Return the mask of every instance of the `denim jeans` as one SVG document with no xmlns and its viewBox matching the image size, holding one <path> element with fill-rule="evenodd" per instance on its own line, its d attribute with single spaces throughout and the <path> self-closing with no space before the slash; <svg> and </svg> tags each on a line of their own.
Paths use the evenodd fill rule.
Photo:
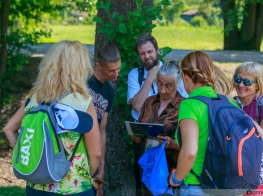
<svg viewBox="0 0 263 196">
<path fill-rule="evenodd" d="M 227 191 L 223 194 L 208 194 L 203 191 L 200 186 L 194 186 L 182 184 L 180 187 L 180 189 L 175 189 L 174 195 L 177 196 L 243 196 L 243 194 L 239 195 L 229 194 Z"/>
<path fill-rule="evenodd" d="M 207 194 L 204 192 L 202 190 L 200 186 L 194 186 L 182 184 L 180 187 L 180 189 L 176 190 L 175 191 L 175 195 L 178 196 L 176 195 L 185 196 L 209 196 L 209 194 Z"/>
<path fill-rule="evenodd" d="M 59 194 L 50 192 L 42 191 L 34 189 L 28 186 L 26 186 L 26 196 L 58 196 L 62 194 Z M 92 187 L 91 189 L 90 189 L 86 191 L 74 194 L 72 194 L 70 195 L 77 196 L 95 196 L 95 193 Z"/>
</svg>

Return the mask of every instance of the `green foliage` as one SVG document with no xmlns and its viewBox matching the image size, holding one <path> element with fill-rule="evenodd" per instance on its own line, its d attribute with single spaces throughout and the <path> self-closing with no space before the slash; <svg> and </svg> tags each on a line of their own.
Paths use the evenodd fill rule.
<svg viewBox="0 0 263 196">
<path fill-rule="evenodd" d="M 42 29 L 38 30 L 36 29 L 42 20 L 42 15 L 45 13 L 54 14 L 55 16 L 56 11 L 59 6 L 47 0 L 40 1 L 40 0 L 25 1 L 21 0 L 12 0 L 10 8 L 9 21 L 7 40 L 8 47 L 7 52 L 8 57 L 6 65 L 4 72 L 2 76 L 3 82 L 1 87 L 3 92 L 2 103 L 8 102 L 10 99 L 8 85 L 13 78 L 14 74 L 22 70 L 25 64 L 28 63 L 28 59 L 32 50 L 32 46 L 38 43 L 41 36 L 49 37 L 51 33 L 49 30 L 44 30 Z"/>
<path fill-rule="evenodd" d="M 168 1 L 164 1 L 162 0 L 160 3 L 160 0 L 156 0 L 155 2 L 154 0 L 154 5 L 156 6 L 160 4 L 161 2 L 162 6 L 161 15 L 163 18 L 164 19 L 157 22 L 161 25 L 163 25 L 174 24 L 175 20 L 180 17 L 180 15 L 182 12 L 185 6 L 185 0 Z"/>
<path fill-rule="evenodd" d="M 127 77 L 130 70 L 140 64 L 137 54 L 135 51 L 134 46 L 135 41 L 138 36 L 144 33 L 150 32 L 156 25 L 150 22 L 157 19 L 162 19 L 160 14 L 161 6 L 155 7 L 140 7 L 143 1 L 141 0 L 136 2 L 137 10 L 131 11 L 125 16 L 122 15 L 116 12 L 112 12 L 112 4 L 109 0 L 106 3 L 98 2 L 97 7 L 99 9 L 103 9 L 108 16 L 108 21 L 104 21 L 99 17 L 95 17 L 94 20 L 96 22 L 102 24 L 98 32 L 107 36 L 109 42 L 114 43 L 119 49 L 121 57 L 121 67 L 119 75 L 120 80 L 117 87 L 114 101 L 114 105 L 122 105 L 127 116 L 130 116 L 131 112 L 131 105 L 127 105 Z M 160 59 L 163 60 L 163 57 L 173 49 L 166 47 L 160 50 Z M 126 133 L 125 138 L 127 142 L 131 145 L 133 145 L 127 132 Z M 125 119 L 121 119 L 122 124 Z M 133 154 L 132 149 L 129 153 Z M 130 162 L 134 162 L 133 158 Z"/>
<path fill-rule="evenodd" d="M 198 14 L 203 16 L 203 18 L 207 21 L 208 25 L 213 26 L 222 26 L 222 22 L 221 5 L 220 0 L 174 0 L 170 0 L 168 5 L 167 3 L 167 6 L 163 6 L 163 8 L 161 12 L 161 16 L 163 17 L 163 21 L 158 21 L 158 24 L 163 25 L 172 25 L 170 24 L 178 25 L 176 24 L 180 17 L 182 13 L 182 12 L 192 10 L 198 10 Z M 161 0 L 160 0 L 154 0 L 154 5 L 159 5 Z"/>
<path fill-rule="evenodd" d="M 203 3 L 201 3 L 198 9 L 198 13 L 202 15 L 205 20 L 206 20 L 208 25 L 213 26 L 223 26 L 222 15 L 221 4 L 220 0 L 203 0 Z"/>
<path fill-rule="evenodd" d="M 228 35 L 236 26 L 240 32 L 242 26 L 244 17 L 249 13 L 247 13 L 245 12 L 245 8 L 251 3 L 256 3 L 263 4 L 263 0 L 252 0 L 242 1 L 244 0 L 237 1 L 233 0 L 229 0 L 223 5 L 221 6 L 225 8 L 225 12 L 223 14 L 227 16 L 228 20 L 228 22 L 225 27 L 224 30 L 225 34 Z M 233 7 L 228 5 L 230 4 L 234 4 L 234 9 L 231 8 L 231 9 L 228 7 Z"/>
<path fill-rule="evenodd" d="M 51 35 L 51 30 L 43 28 L 43 23 L 56 23 L 56 21 L 62 18 L 64 13 L 71 12 L 78 12 L 85 11 L 91 15 L 96 13 L 96 5 L 97 0 L 91 0 L 87 1 L 79 0 L 67 0 L 69 1 L 61 0 L 52 1 L 46 0 L 12 0 L 10 8 L 8 32 L 7 38 L 8 50 L 8 57 L 6 66 L 2 77 L 3 83 L 1 87 L 3 91 L 3 97 L 2 103 L 8 102 L 10 99 L 8 85 L 13 78 L 14 74 L 22 70 L 22 69 L 27 62 L 29 57 L 33 50 L 33 46 L 39 43 L 44 38 L 48 39 Z M 72 17 L 67 18 L 67 23 L 76 23 L 77 19 L 72 16 Z"/>
<path fill-rule="evenodd" d="M 113 43 L 119 48 L 121 55 L 122 62 L 119 77 L 121 80 L 118 84 L 117 93 L 117 97 L 116 95 L 114 105 L 124 105 L 126 113 L 130 114 L 131 109 L 129 105 L 127 105 L 127 76 L 130 70 L 140 64 L 138 57 L 134 49 L 134 45 L 136 38 L 140 35 L 144 33 L 150 32 L 156 25 L 149 22 L 158 19 L 162 19 L 160 13 L 162 9 L 161 6 L 162 5 L 153 7 L 154 6 L 142 7 L 141 5 L 143 1 L 136 1 L 137 9 L 128 13 L 126 17 L 116 12 L 112 12 L 112 4 L 110 1 L 104 2 L 99 1 L 97 4 L 97 9 L 103 9 L 108 16 L 108 21 L 104 21 L 99 17 L 95 17 L 94 21 L 102 25 L 98 32 L 107 36 L 109 42 Z M 167 47 L 161 51 L 164 56 L 165 55 L 172 50 Z M 167 4 L 167 1 L 162 1 Z M 161 59 L 164 57 L 162 55 Z"/>
<path fill-rule="evenodd" d="M 196 27 L 204 27 L 208 25 L 206 20 L 201 16 L 195 16 L 195 17 L 191 19 L 191 24 Z"/>
</svg>

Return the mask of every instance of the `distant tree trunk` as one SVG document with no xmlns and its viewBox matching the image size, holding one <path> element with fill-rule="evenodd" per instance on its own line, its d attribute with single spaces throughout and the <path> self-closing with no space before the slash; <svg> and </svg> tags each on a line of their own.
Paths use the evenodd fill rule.
<svg viewBox="0 0 263 196">
<path fill-rule="evenodd" d="M 263 35 L 263 4 L 257 3 L 247 3 L 245 7 L 244 13 L 244 17 L 242 23 L 241 30 L 238 29 L 237 15 L 235 12 L 235 7 L 236 1 L 221 0 L 224 18 L 224 50 L 251 50 L 260 51 L 260 47 Z M 228 29 L 230 25 L 232 28 Z"/>
<path fill-rule="evenodd" d="M 2 97 L 2 79 L 5 67 L 6 67 L 7 55 L 7 29 L 9 20 L 8 19 L 10 11 L 10 8 L 11 0 L 2 0 L 0 10 L 1 10 L 0 27 L 0 101 Z M 0 104 L 1 106 L 1 102 Z"/>
<path fill-rule="evenodd" d="M 240 50 L 255 50 L 259 52 L 263 34 L 263 5 L 258 3 L 252 3 L 247 5 L 246 10 L 245 10 L 247 14 L 245 18 L 244 16 L 243 23 L 240 34 L 239 46 Z"/>
<path fill-rule="evenodd" d="M 236 18 L 230 18 L 229 13 L 228 15 L 229 10 L 235 11 L 235 2 L 229 2 L 229 0 L 221 0 L 222 8 L 223 12 L 224 30 L 224 50 L 232 50 L 237 49 L 238 45 L 238 36 L 239 38 L 237 23 L 233 24 L 232 28 L 229 32 L 227 29 L 231 20 L 236 20 Z M 235 17 L 236 15 L 237 14 L 233 14 L 232 17 Z"/>
<path fill-rule="evenodd" d="M 122 106 L 118 105 L 113 107 L 113 109 L 108 118 L 107 128 L 106 132 L 107 138 L 105 161 L 105 180 L 109 184 L 104 186 L 104 196 L 135 196 L 135 181 L 133 171 L 132 155 L 131 154 L 132 150 L 131 146 L 125 137 L 126 128 L 120 121 L 126 116 L 125 112 Z M 135 0 L 128 1 L 126 0 L 110 0 L 113 4 L 113 10 L 121 14 L 125 15 L 131 11 L 136 9 Z M 96 27 L 95 46 L 95 50 L 94 54 L 96 54 L 97 49 L 106 43 L 107 43 L 107 37 L 98 33 L 98 31 L 101 25 L 97 23 Z M 103 10 L 99 9 L 97 15 L 103 18 L 103 21 L 107 21 L 108 17 Z M 145 0 L 143 5 L 148 6 L 153 4 L 153 0 Z M 119 82 L 114 82 L 115 90 Z M 105 2 L 108 0 L 100 0 Z"/>
</svg>

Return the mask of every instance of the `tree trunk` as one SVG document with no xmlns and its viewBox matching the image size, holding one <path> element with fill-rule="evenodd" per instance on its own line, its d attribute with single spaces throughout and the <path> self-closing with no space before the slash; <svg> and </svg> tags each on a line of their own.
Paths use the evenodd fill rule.
<svg viewBox="0 0 263 196">
<path fill-rule="evenodd" d="M 105 180 L 109 184 L 104 186 L 104 196 L 135 196 L 135 182 L 132 159 L 132 154 L 133 150 L 129 140 L 126 134 L 126 129 L 123 123 L 121 123 L 121 119 L 129 120 L 122 106 L 118 105 L 114 106 L 112 112 L 109 114 L 106 132 L 107 139 L 105 161 Z M 135 0 L 110 0 L 113 4 L 113 10 L 121 14 L 126 15 L 130 11 L 135 10 L 136 8 Z M 96 24 L 95 49 L 95 55 L 97 50 L 97 49 L 103 45 L 107 42 L 107 37 L 98 33 L 98 31 L 101 26 L 100 24 Z M 103 21 L 107 21 L 108 18 L 103 10 L 99 9 L 97 15 L 103 19 Z M 143 5 L 148 6 L 153 4 L 152 0 L 145 0 Z M 118 81 L 113 84 L 116 90 Z M 125 63 L 125 58 L 121 60 Z M 100 0 L 104 2 L 108 0 L 106 0 Z"/>
<path fill-rule="evenodd" d="M 2 0 L 1 3 L 1 9 L 0 28 L 0 101 L 2 98 L 2 77 L 6 66 L 7 56 L 7 29 L 9 20 L 8 19 L 10 11 L 10 8 L 11 0 Z"/>
<path fill-rule="evenodd" d="M 248 50 L 251 48 L 253 48 L 254 43 L 255 27 L 256 7 L 256 3 L 249 3 L 251 4 L 247 4 L 246 7 L 243 20 L 242 27 L 240 32 L 239 49 L 242 50 Z"/>
<path fill-rule="evenodd" d="M 254 36 L 255 42 L 254 40 L 255 44 L 255 49 L 256 51 L 260 51 L 260 47 L 262 42 L 263 32 L 263 4 L 259 4 L 258 2 L 256 12 L 256 16 L 255 33 L 255 38 Z"/>
<path fill-rule="evenodd" d="M 252 4 L 247 4 L 245 11 L 247 13 L 243 20 L 242 26 L 240 34 L 239 47 L 240 50 L 255 50 L 259 52 L 263 34 L 263 6 L 262 4 L 250 3 Z"/>
<path fill-rule="evenodd" d="M 234 13 L 235 7 L 235 1 L 221 0 L 223 12 L 224 22 L 224 50 L 249 50 L 260 51 L 260 47 L 263 35 L 263 4 L 259 3 L 247 3 L 245 7 L 244 13 L 244 17 L 242 23 L 241 29 L 239 31 L 237 25 L 236 13 Z M 232 25 L 232 29 L 228 28 Z"/>
<path fill-rule="evenodd" d="M 233 50 L 238 48 L 238 42 L 239 36 L 237 24 L 236 16 L 237 15 L 232 13 L 231 19 L 230 20 L 229 11 L 231 10 L 235 10 L 235 1 L 223 0 L 221 0 L 222 8 L 223 12 L 224 30 L 224 50 Z M 231 28 L 228 27 L 231 26 Z M 229 24 L 232 23 L 231 25 Z"/>
</svg>

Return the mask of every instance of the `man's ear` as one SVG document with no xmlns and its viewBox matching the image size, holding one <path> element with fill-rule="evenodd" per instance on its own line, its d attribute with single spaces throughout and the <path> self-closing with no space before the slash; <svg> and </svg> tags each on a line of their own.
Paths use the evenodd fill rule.
<svg viewBox="0 0 263 196">
<path fill-rule="evenodd" d="M 95 62 L 96 68 L 101 69 L 101 67 L 100 63 L 96 62 L 96 64 Z"/>
</svg>

